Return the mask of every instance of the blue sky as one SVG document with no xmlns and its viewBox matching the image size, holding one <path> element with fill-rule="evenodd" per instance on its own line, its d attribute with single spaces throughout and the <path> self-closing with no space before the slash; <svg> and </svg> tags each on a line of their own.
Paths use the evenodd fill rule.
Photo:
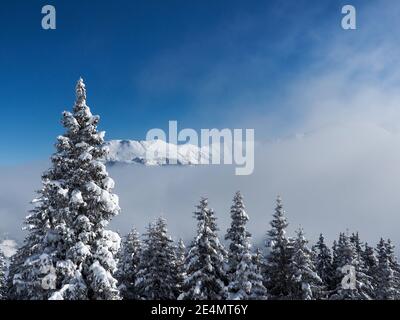
<svg viewBox="0 0 400 320">
<path fill-rule="evenodd" d="M 107 131 L 107 139 L 143 139 L 148 130 L 155 127 L 166 128 L 169 120 L 178 120 L 180 127 L 202 128 L 245 127 L 263 128 L 259 132 L 262 139 L 282 134 L 290 134 L 294 123 L 303 117 L 302 111 L 294 109 L 280 101 L 287 93 L 294 80 L 306 73 L 319 61 L 334 38 L 349 43 L 362 32 L 364 9 L 371 1 L 351 1 L 357 6 L 360 33 L 344 32 L 340 27 L 342 1 L 333 0 L 273 1 L 186 1 L 180 0 L 116 1 L 42 1 L 3 1 L 0 10 L 0 62 L 1 114 L 0 137 L 1 145 L 0 164 L 24 163 L 46 158 L 53 152 L 53 144 L 57 135 L 63 132 L 59 121 L 62 110 L 71 108 L 74 98 L 74 85 L 79 76 L 84 77 L 89 93 L 88 102 L 94 113 L 102 115 L 101 128 Z M 41 6 L 51 4 L 57 8 L 57 31 L 45 31 L 41 29 Z M 252 122 L 252 117 L 257 119 L 268 118 L 265 123 Z"/>
</svg>

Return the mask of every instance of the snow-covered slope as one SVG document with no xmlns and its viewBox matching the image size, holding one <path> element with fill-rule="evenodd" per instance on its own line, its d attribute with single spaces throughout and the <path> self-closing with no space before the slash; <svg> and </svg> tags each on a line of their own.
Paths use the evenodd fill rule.
<svg viewBox="0 0 400 320">
<path fill-rule="evenodd" d="M 113 140 L 106 143 L 109 148 L 109 153 L 106 158 L 107 163 L 138 163 L 150 166 L 165 165 L 175 164 L 180 165 L 195 165 L 208 163 L 209 153 L 196 146 L 188 144 L 180 145 L 171 144 L 161 140 L 144 141 L 126 140 Z"/>
</svg>

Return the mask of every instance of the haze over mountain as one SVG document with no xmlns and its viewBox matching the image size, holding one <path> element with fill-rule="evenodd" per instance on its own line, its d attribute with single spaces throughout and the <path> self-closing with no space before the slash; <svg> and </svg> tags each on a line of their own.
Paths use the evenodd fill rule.
<svg viewBox="0 0 400 320">
<path fill-rule="evenodd" d="M 372 244 L 376 243 L 381 236 L 391 238 L 398 247 L 400 240 L 398 233 L 400 202 L 397 192 L 400 188 L 400 171 L 394 170 L 400 162 L 400 136 L 398 131 L 369 123 L 355 123 L 325 127 L 304 135 L 294 135 L 284 139 L 256 143 L 255 172 L 248 176 L 236 176 L 230 165 L 154 165 L 148 166 L 126 161 L 132 154 L 108 166 L 109 173 L 116 183 L 115 193 L 120 197 L 121 214 L 112 221 L 111 228 L 125 234 L 135 225 L 142 233 L 150 221 L 161 215 L 166 218 L 172 235 L 190 240 L 196 225 L 192 213 L 201 196 L 209 197 L 210 206 L 214 208 L 219 222 L 221 234 L 225 233 L 229 220 L 229 210 L 234 193 L 238 190 L 242 191 L 248 215 L 250 216 L 249 229 L 253 234 L 256 243 L 260 243 L 264 238 L 274 208 L 276 195 L 280 194 L 290 223 L 289 233 L 301 225 L 311 241 L 316 239 L 320 232 L 324 232 L 328 241 L 335 239 L 340 231 L 359 231 L 362 238 Z M 11 238 L 21 242 L 23 235 L 21 231 L 23 220 L 33 206 L 29 203 L 35 196 L 35 191 L 41 187 L 40 175 L 49 165 L 47 161 L 34 164 L 0 168 L 0 220 L 0 234 L 7 232 Z M 117 155 L 122 155 L 117 147 Z"/>
</svg>

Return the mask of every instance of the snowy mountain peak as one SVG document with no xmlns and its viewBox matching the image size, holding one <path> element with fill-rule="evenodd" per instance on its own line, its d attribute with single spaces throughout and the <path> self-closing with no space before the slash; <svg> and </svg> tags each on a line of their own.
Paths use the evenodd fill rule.
<svg viewBox="0 0 400 320">
<path fill-rule="evenodd" d="M 179 165 L 190 165 L 207 164 L 209 160 L 209 152 L 206 151 L 194 145 L 189 144 L 179 145 L 168 143 L 162 140 L 141 141 L 129 140 L 113 140 L 106 143 L 109 149 L 109 152 L 105 160 L 109 163 L 137 163 L 149 166 L 168 165 L 174 164 Z"/>
</svg>

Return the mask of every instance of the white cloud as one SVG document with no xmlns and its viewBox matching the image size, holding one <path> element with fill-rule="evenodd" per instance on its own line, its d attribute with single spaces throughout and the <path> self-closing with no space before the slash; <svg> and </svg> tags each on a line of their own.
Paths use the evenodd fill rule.
<svg viewBox="0 0 400 320">
<path fill-rule="evenodd" d="M 359 231 L 364 239 L 374 243 L 382 236 L 391 237 L 396 243 L 400 242 L 397 227 L 400 223 L 400 198 L 397 193 L 400 188 L 400 172 L 397 168 L 400 161 L 400 135 L 373 124 L 355 123 L 351 125 L 330 126 L 314 132 L 273 142 L 257 143 L 255 171 L 251 176 L 236 176 L 230 166 L 181 167 L 146 167 L 139 165 L 111 166 L 109 172 L 116 182 L 116 192 L 120 197 L 122 212 L 110 225 L 125 234 L 133 225 L 143 231 L 148 222 L 162 214 L 167 218 L 173 234 L 187 238 L 194 234 L 195 226 L 193 215 L 194 207 L 201 196 L 207 196 L 219 219 L 221 230 L 225 232 L 229 219 L 229 209 L 234 192 L 240 189 L 243 193 L 251 220 L 249 226 L 257 240 L 261 240 L 267 230 L 274 207 L 274 201 L 277 194 L 282 194 L 292 230 L 302 225 L 313 240 L 323 231 L 331 241 L 341 230 Z M 15 183 L 0 186 L 0 192 L 3 196 L 0 202 L 0 217 L 4 227 L 13 237 L 18 236 L 22 221 L 27 212 L 34 190 L 38 184 L 42 168 L 37 167 L 0 170 L 0 177 L 13 177 Z"/>
</svg>

